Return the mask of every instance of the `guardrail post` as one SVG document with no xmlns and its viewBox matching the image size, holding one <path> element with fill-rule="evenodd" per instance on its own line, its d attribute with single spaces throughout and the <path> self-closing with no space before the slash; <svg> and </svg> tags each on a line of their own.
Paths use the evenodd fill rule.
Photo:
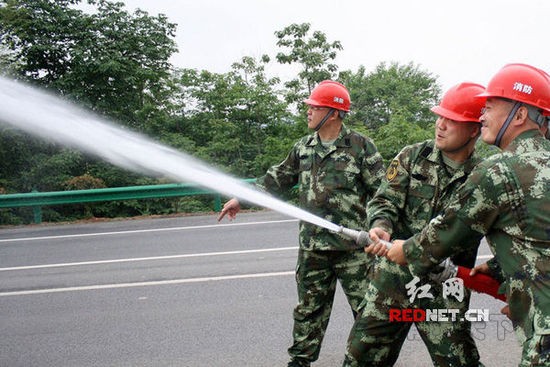
<svg viewBox="0 0 550 367">
<path fill-rule="evenodd" d="M 33 210 L 34 222 L 36 224 L 40 224 L 42 221 L 42 211 L 40 206 L 33 206 Z"/>
<path fill-rule="evenodd" d="M 42 211 L 41 206 L 34 206 L 32 207 L 33 211 L 34 223 L 36 224 L 40 224 L 42 221 Z M 38 192 L 36 189 L 34 189 L 31 191 L 35 193 Z"/>
<path fill-rule="evenodd" d="M 221 195 L 217 194 L 214 197 L 214 208 L 215 212 L 220 212 L 221 210 Z"/>
</svg>

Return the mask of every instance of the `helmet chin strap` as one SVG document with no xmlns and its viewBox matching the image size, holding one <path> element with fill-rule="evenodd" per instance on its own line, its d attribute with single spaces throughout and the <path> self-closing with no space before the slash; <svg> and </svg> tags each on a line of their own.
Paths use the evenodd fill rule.
<svg viewBox="0 0 550 367">
<path fill-rule="evenodd" d="M 495 140 L 494 144 L 498 147 L 500 147 L 501 141 L 505 133 L 516 113 L 519 108 L 522 104 L 521 102 L 515 102 L 513 107 L 504 123 L 500 129 Z"/>
<path fill-rule="evenodd" d="M 330 108 L 326 115 L 323 118 L 319 123 L 314 129 L 314 131 L 319 131 L 321 128 L 323 126 L 330 116 L 335 110 L 334 108 Z"/>
</svg>

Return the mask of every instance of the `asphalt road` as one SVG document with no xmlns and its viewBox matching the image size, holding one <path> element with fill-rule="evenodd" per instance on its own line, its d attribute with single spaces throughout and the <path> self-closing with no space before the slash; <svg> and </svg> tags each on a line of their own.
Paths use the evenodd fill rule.
<svg viewBox="0 0 550 367">
<path fill-rule="evenodd" d="M 294 272 L 297 249 L 297 221 L 270 211 L 243 213 L 233 222 L 217 223 L 214 215 L 47 226 L 27 226 L 0 230 L 0 367 L 32 366 L 247 366 L 262 367 L 287 366 L 286 350 L 291 342 L 292 312 L 296 299 Z M 520 353 L 510 322 L 498 312 L 504 304 L 485 295 L 475 294 L 470 308 L 490 309 L 491 321 L 474 323 L 473 331 L 485 366 L 517 366 Z M 347 336 L 353 320 L 344 296 L 338 290 L 334 309 L 317 367 L 341 366 Z M 413 328 L 401 352 L 397 366 L 432 366 L 425 347 Z M 488 259 L 489 251 L 485 246 L 480 249 L 479 263 Z"/>
</svg>

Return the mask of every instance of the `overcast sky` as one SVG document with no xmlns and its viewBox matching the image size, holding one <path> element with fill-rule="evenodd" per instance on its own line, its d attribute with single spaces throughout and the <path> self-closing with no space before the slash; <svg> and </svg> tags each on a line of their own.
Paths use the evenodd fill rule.
<svg viewBox="0 0 550 367">
<path fill-rule="evenodd" d="M 341 41 L 343 48 L 335 61 L 341 70 L 357 70 L 361 64 L 370 72 L 381 62 L 415 63 L 438 78 L 440 85 L 445 89 L 458 82 L 471 81 L 486 85 L 494 73 L 507 63 L 522 62 L 550 71 L 550 0 L 380 0 L 376 2 L 365 0 L 124 0 L 127 10 L 132 12 L 137 8 L 147 11 L 150 15 L 165 14 L 171 22 L 178 24 L 176 37 L 179 53 L 171 60 L 176 67 L 203 69 L 221 73 L 229 71 L 231 64 L 246 56 L 258 57 L 266 53 L 273 58 L 277 51 L 275 32 L 293 23 L 310 23 L 313 30 L 323 31 L 330 42 Z M 273 62 L 268 73 L 288 79 L 294 71 Z"/>
</svg>

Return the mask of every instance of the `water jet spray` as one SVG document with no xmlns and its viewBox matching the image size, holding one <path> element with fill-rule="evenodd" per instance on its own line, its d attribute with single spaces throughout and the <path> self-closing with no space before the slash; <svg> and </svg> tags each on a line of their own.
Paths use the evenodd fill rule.
<svg viewBox="0 0 550 367">
<path fill-rule="evenodd" d="M 7 124 L 29 133 L 85 152 L 101 158 L 117 166 L 141 173 L 173 179 L 177 182 L 188 181 L 213 190 L 219 193 L 270 209 L 336 232 L 340 231 L 338 225 L 276 198 L 241 180 L 219 172 L 193 157 L 123 128 L 115 126 L 107 120 L 69 102 L 33 87 L 0 76 L 0 123 Z M 359 236 L 346 231 L 346 235 L 357 240 Z"/>
</svg>

